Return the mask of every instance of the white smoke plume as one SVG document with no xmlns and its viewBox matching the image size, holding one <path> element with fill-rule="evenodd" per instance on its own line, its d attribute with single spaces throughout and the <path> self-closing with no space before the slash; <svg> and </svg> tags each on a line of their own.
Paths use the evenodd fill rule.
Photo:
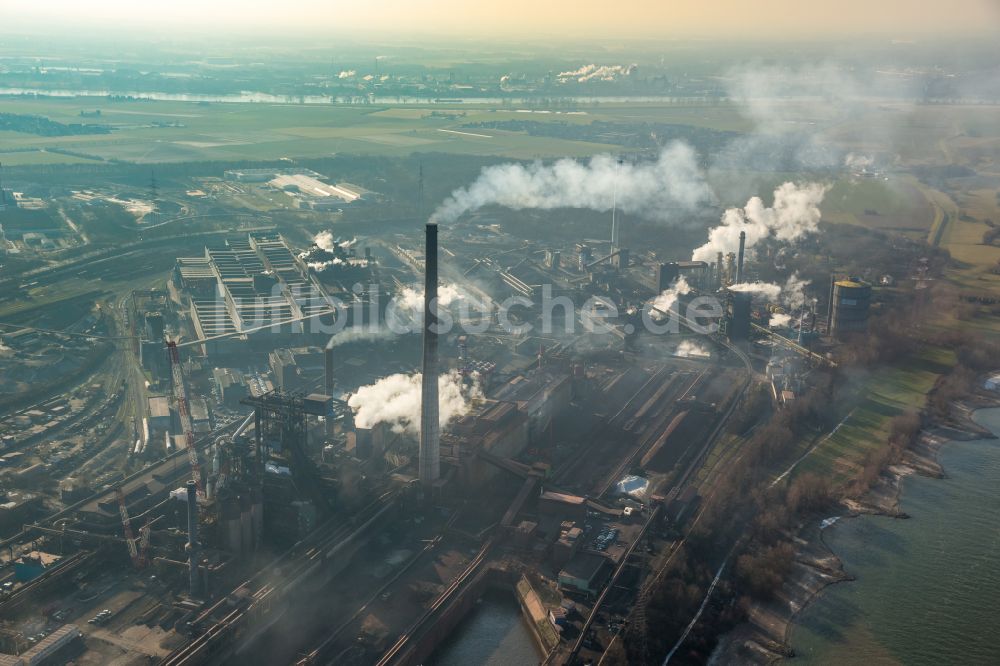
<svg viewBox="0 0 1000 666">
<path fill-rule="evenodd" d="M 347 401 L 354 412 L 356 426 L 369 429 L 380 422 L 390 424 L 394 432 L 419 435 L 421 400 L 421 373 L 411 375 L 397 374 L 386 377 L 371 385 L 359 388 Z M 462 379 L 458 372 L 454 370 L 439 376 L 439 406 L 440 424 L 443 428 L 447 423 L 468 413 L 473 398 L 482 395 L 479 386 L 473 385 L 469 390 L 463 389 Z"/>
<path fill-rule="evenodd" d="M 395 301 L 398 306 L 415 313 L 423 313 L 424 288 L 420 287 L 404 287 L 397 295 Z M 448 307 L 466 297 L 456 284 L 446 283 L 438 286 L 437 294 L 438 306 L 444 308 Z"/>
<path fill-rule="evenodd" d="M 667 289 L 653 299 L 651 303 L 651 307 L 662 312 L 669 312 L 681 295 L 687 294 L 692 290 L 685 279 L 682 275 Z"/>
<path fill-rule="evenodd" d="M 735 284 L 729 287 L 730 291 L 743 292 L 749 292 L 771 303 L 781 303 L 790 309 L 798 309 L 805 305 L 806 297 L 804 290 L 810 281 L 800 278 L 798 273 L 793 273 L 787 280 L 783 286 L 774 283 L 762 282 Z M 774 315 L 780 317 L 784 315 Z"/>
<path fill-rule="evenodd" d="M 794 132 L 807 123 L 814 129 L 817 122 L 824 126 L 838 121 L 848 116 L 873 92 L 858 76 L 835 63 L 827 62 L 794 67 L 748 65 L 731 70 L 726 77 L 728 94 L 755 123 L 757 132 L 778 133 Z"/>
<path fill-rule="evenodd" d="M 390 328 L 382 326 L 355 326 L 345 329 L 333 335 L 327 344 L 327 349 L 332 349 L 348 343 L 360 341 L 380 341 L 393 339 L 396 335 Z"/>
<path fill-rule="evenodd" d="M 756 64 L 733 69 L 725 76 L 727 95 L 753 123 L 753 131 L 732 141 L 714 157 L 713 167 L 723 170 L 739 169 L 753 171 L 836 168 L 842 163 L 843 151 L 827 138 L 844 119 L 856 117 L 861 111 L 867 90 L 856 75 L 833 63 L 809 64 L 796 68 L 763 66 Z"/>
<path fill-rule="evenodd" d="M 333 252 L 335 247 L 335 240 L 332 231 L 322 231 L 313 238 L 313 243 L 318 247 L 329 252 Z"/>
<path fill-rule="evenodd" d="M 803 307 L 806 303 L 806 298 L 805 289 L 811 281 L 801 278 L 796 271 L 787 280 L 783 287 L 781 297 L 783 302 L 791 309 L 797 309 Z"/>
<path fill-rule="evenodd" d="M 367 259 L 352 257 L 343 259 L 336 257 L 328 261 L 318 262 L 307 262 L 308 267 L 320 273 L 330 266 L 345 265 L 357 267 L 367 267 L 369 263 Z"/>
<path fill-rule="evenodd" d="M 874 158 L 868 155 L 858 154 L 852 152 L 847 154 L 844 161 L 844 165 L 850 169 L 859 170 L 866 170 L 874 164 Z"/>
<path fill-rule="evenodd" d="M 790 323 L 792 318 L 791 315 L 783 313 L 774 313 L 770 318 L 769 323 L 769 327 L 774 328 L 780 328 L 787 327 Z"/>
<path fill-rule="evenodd" d="M 770 302 L 777 302 L 781 293 L 781 287 L 775 283 L 757 282 L 752 283 L 745 283 L 730 285 L 729 290 L 736 292 L 747 292 L 765 299 Z"/>
<path fill-rule="evenodd" d="M 674 353 L 675 356 L 684 358 L 693 357 L 709 357 L 710 353 L 708 349 L 690 340 L 683 340 L 677 347 Z"/>
<path fill-rule="evenodd" d="M 710 230 L 708 242 L 693 251 L 692 260 L 713 261 L 718 252 L 728 253 L 738 251 L 740 231 L 746 231 L 746 248 L 751 248 L 760 241 L 770 238 L 789 243 L 817 230 L 821 215 L 819 207 L 828 187 L 818 183 L 809 183 L 801 186 L 787 181 L 775 189 L 773 207 L 766 207 L 760 197 L 752 197 L 743 208 L 729 208 L 722 216 L 721 224 Z"/>
<path fill-rule="evenodd" d="M 611 155 L 598 155 L 586 163 L 570 159 L 562 159 L 548 165 L 538 162 L 526 166 L 521 164 L 503 164 L 484 168 L 478 179 L 466 188 L 455 190 L 431 217 L 433 221 L 446 223 L 458 219 L 461 215 L 488 205 L 497 205 L 516 210 L 527 209 L 584 208 L 596 211 L 610 211 L 613 204 L 624 213 L 635 214 L 647 220 L 663 221 L 669 218 L 672 209 L 693 210 L 713 200 L 713 194 L 704 179 L 697 162 L 697 155 L 689 145 L 674 143 L 662 150 L 656 162 L 620 163 Z"/>
<path fill-rule="evenodd" d="M 606 65 L 586 64 L 575 70 L 560 73 L 557 78 L 562 82 L 575 79 L 578 82 L 584 83 L 593 80 L 612 81 L 619 77 L 632 75 L 638 65 L 633 64 L 627 65 Z"/>
<path fill-rule="evenodd" d="M 307 262 L 307 266 L 311 269 L 316 271 L 321 272 L 330 266 L 335 265 L 339 265 L 343 263 L 343 260 L 335 257 L 334 259 L 328 261 L 320 262 Z"/>
<path fill-rule="evenodd" d="M 338 79 L 347 79 L 355 77 L 357 74 L 356 70 L 342 70 L 338 75 Z"/>
</svg>

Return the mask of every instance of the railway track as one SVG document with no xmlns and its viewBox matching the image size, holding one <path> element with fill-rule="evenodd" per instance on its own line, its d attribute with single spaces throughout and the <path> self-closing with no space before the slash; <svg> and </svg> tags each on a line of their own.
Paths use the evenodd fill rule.
<svg viewBox="0 0 1000 666">
<path fill-rule="evenodd" d="M 607 476 L 600 486 L 598 496 L 604 495 L 610 488 L 634 463 L 636 459 L 643 455 L 652 447 L 663 432 L 677 415 L 676 404 L 690 395 L 692 390 L 699 385 L 708 370 L 703 370 L 688 383 L 678 397 L 664 400 L 663 396 L 677 385 L 673 382 L 666 383 L 643 406 L 640 411 L 645 413 L 655 401 L 658 407 L 647 421 L 651 427 L 643 427 L 641 431 L 642 435 L 633 450 L 619 462 L 612 473 Z M 638 415 L 633 421 L 640 421 Z"/>
</svg>

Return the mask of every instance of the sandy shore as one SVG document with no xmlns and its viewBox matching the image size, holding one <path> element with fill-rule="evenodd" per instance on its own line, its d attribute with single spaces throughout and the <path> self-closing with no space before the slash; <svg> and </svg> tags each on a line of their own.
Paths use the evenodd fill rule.
<svg viewBox="0 0 1000 666">
<path fill-rule="evenodd" d="M 793 571 L 774 600 L 767 603 L 755 603 L 749 612 L 748 620 L 721 637 L 709 663 L 714 665 L 733 664 L 769 664 L 794 655 L 789 642 L 792 627 L 796 618 L 827 586 L 855 579 L 844 569 L 841 561 L 824 541 L 824 529 L 831 519 L 806 524 L 792 539 L 798 548 Z M 909 517 L 900 508 L 903 478 L 915 474 L 941 479 L 945 473 L 938 459 L 938 451 L 946 442 L 993 438 L 994 434 L 972 421 L 972 414 L 979 408 L 1000 407 L 1000 398 L 980 393 L 955 406 L 948 425 L 933 425 L 922 431 L 917 443 L 905 453 L 902 462 L 887 468 L 876 484 L 861 497 L 842 500 L 845 513 L 831 520 L 841 520 L 864 514 L 875 514 L 904 519 Z"/>
</svg>

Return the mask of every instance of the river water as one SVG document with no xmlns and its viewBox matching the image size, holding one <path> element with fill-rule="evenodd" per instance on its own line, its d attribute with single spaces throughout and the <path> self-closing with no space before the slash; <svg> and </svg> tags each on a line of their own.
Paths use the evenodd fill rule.
<svg viewBox="0 0 1000 666">
<path fill-rule="evenodd" d="M 487 593 L 469 616 L 461 622 L 454 632 L 435 652 L 427 663 L 431 666 L 525 666 L 539 663 L 541 656 L 513 593 L 492 591 Z"/>
<path fill-rule="evenodd" d="M 998 439 L 945 444 L 939 455 L 948 478 L 941 480 L 910 476 L 904 482 L 902 508 L 913 518 L 906 520 L 869 516 L 839 521 L 825 532 L 826 543 L 842 558 L 846 570 L 858 579 L 827 588 L 802 614 L 790 635 L 797 657 L 788 664 L 911 664 L 915 665 L 964 664 L 1000 664 L 1000 443 Z M 1000 408 L 978 411 L 975 421 L 1000 434 Z"/>
</svg>

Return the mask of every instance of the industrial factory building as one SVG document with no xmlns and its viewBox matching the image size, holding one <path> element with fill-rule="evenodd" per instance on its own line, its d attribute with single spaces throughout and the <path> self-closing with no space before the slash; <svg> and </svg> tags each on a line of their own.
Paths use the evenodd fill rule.
<svg viewBox="0 0 1000 666">
<path fill-rule="evenodd" d="M 297 207 L 312 210 L 335 210 L 350 204 L 356 204 L 364 202 L 370 199 L 371 195 L 366 189 L 346 183 L 330 184 L 325 182 L 314 176 L 296 173 L 298 174 L 281 174 L 267 182 L 270 186 L 283 191 L 293 197 Z"/>
<path fill-rule="evenodd" d="M 206 354 L 236 354 L 245 349 L 241 341 L 252 335 L 274 337 L 300 332 L 303 326 L 300 322 L 330 313 L 323 321 L 331 325 L 336 304 L 329 288 L 316 278 L 316 273 L 294 254 L 280 234 L 251 233 L 245 237 L 232 237 L 205 247 L 204 256 L 178 258 L 174 271 L 174 283 L 190 299 L 190 316 L 197 337 L 206 339 L 202 346 Z"/>
</svg>

